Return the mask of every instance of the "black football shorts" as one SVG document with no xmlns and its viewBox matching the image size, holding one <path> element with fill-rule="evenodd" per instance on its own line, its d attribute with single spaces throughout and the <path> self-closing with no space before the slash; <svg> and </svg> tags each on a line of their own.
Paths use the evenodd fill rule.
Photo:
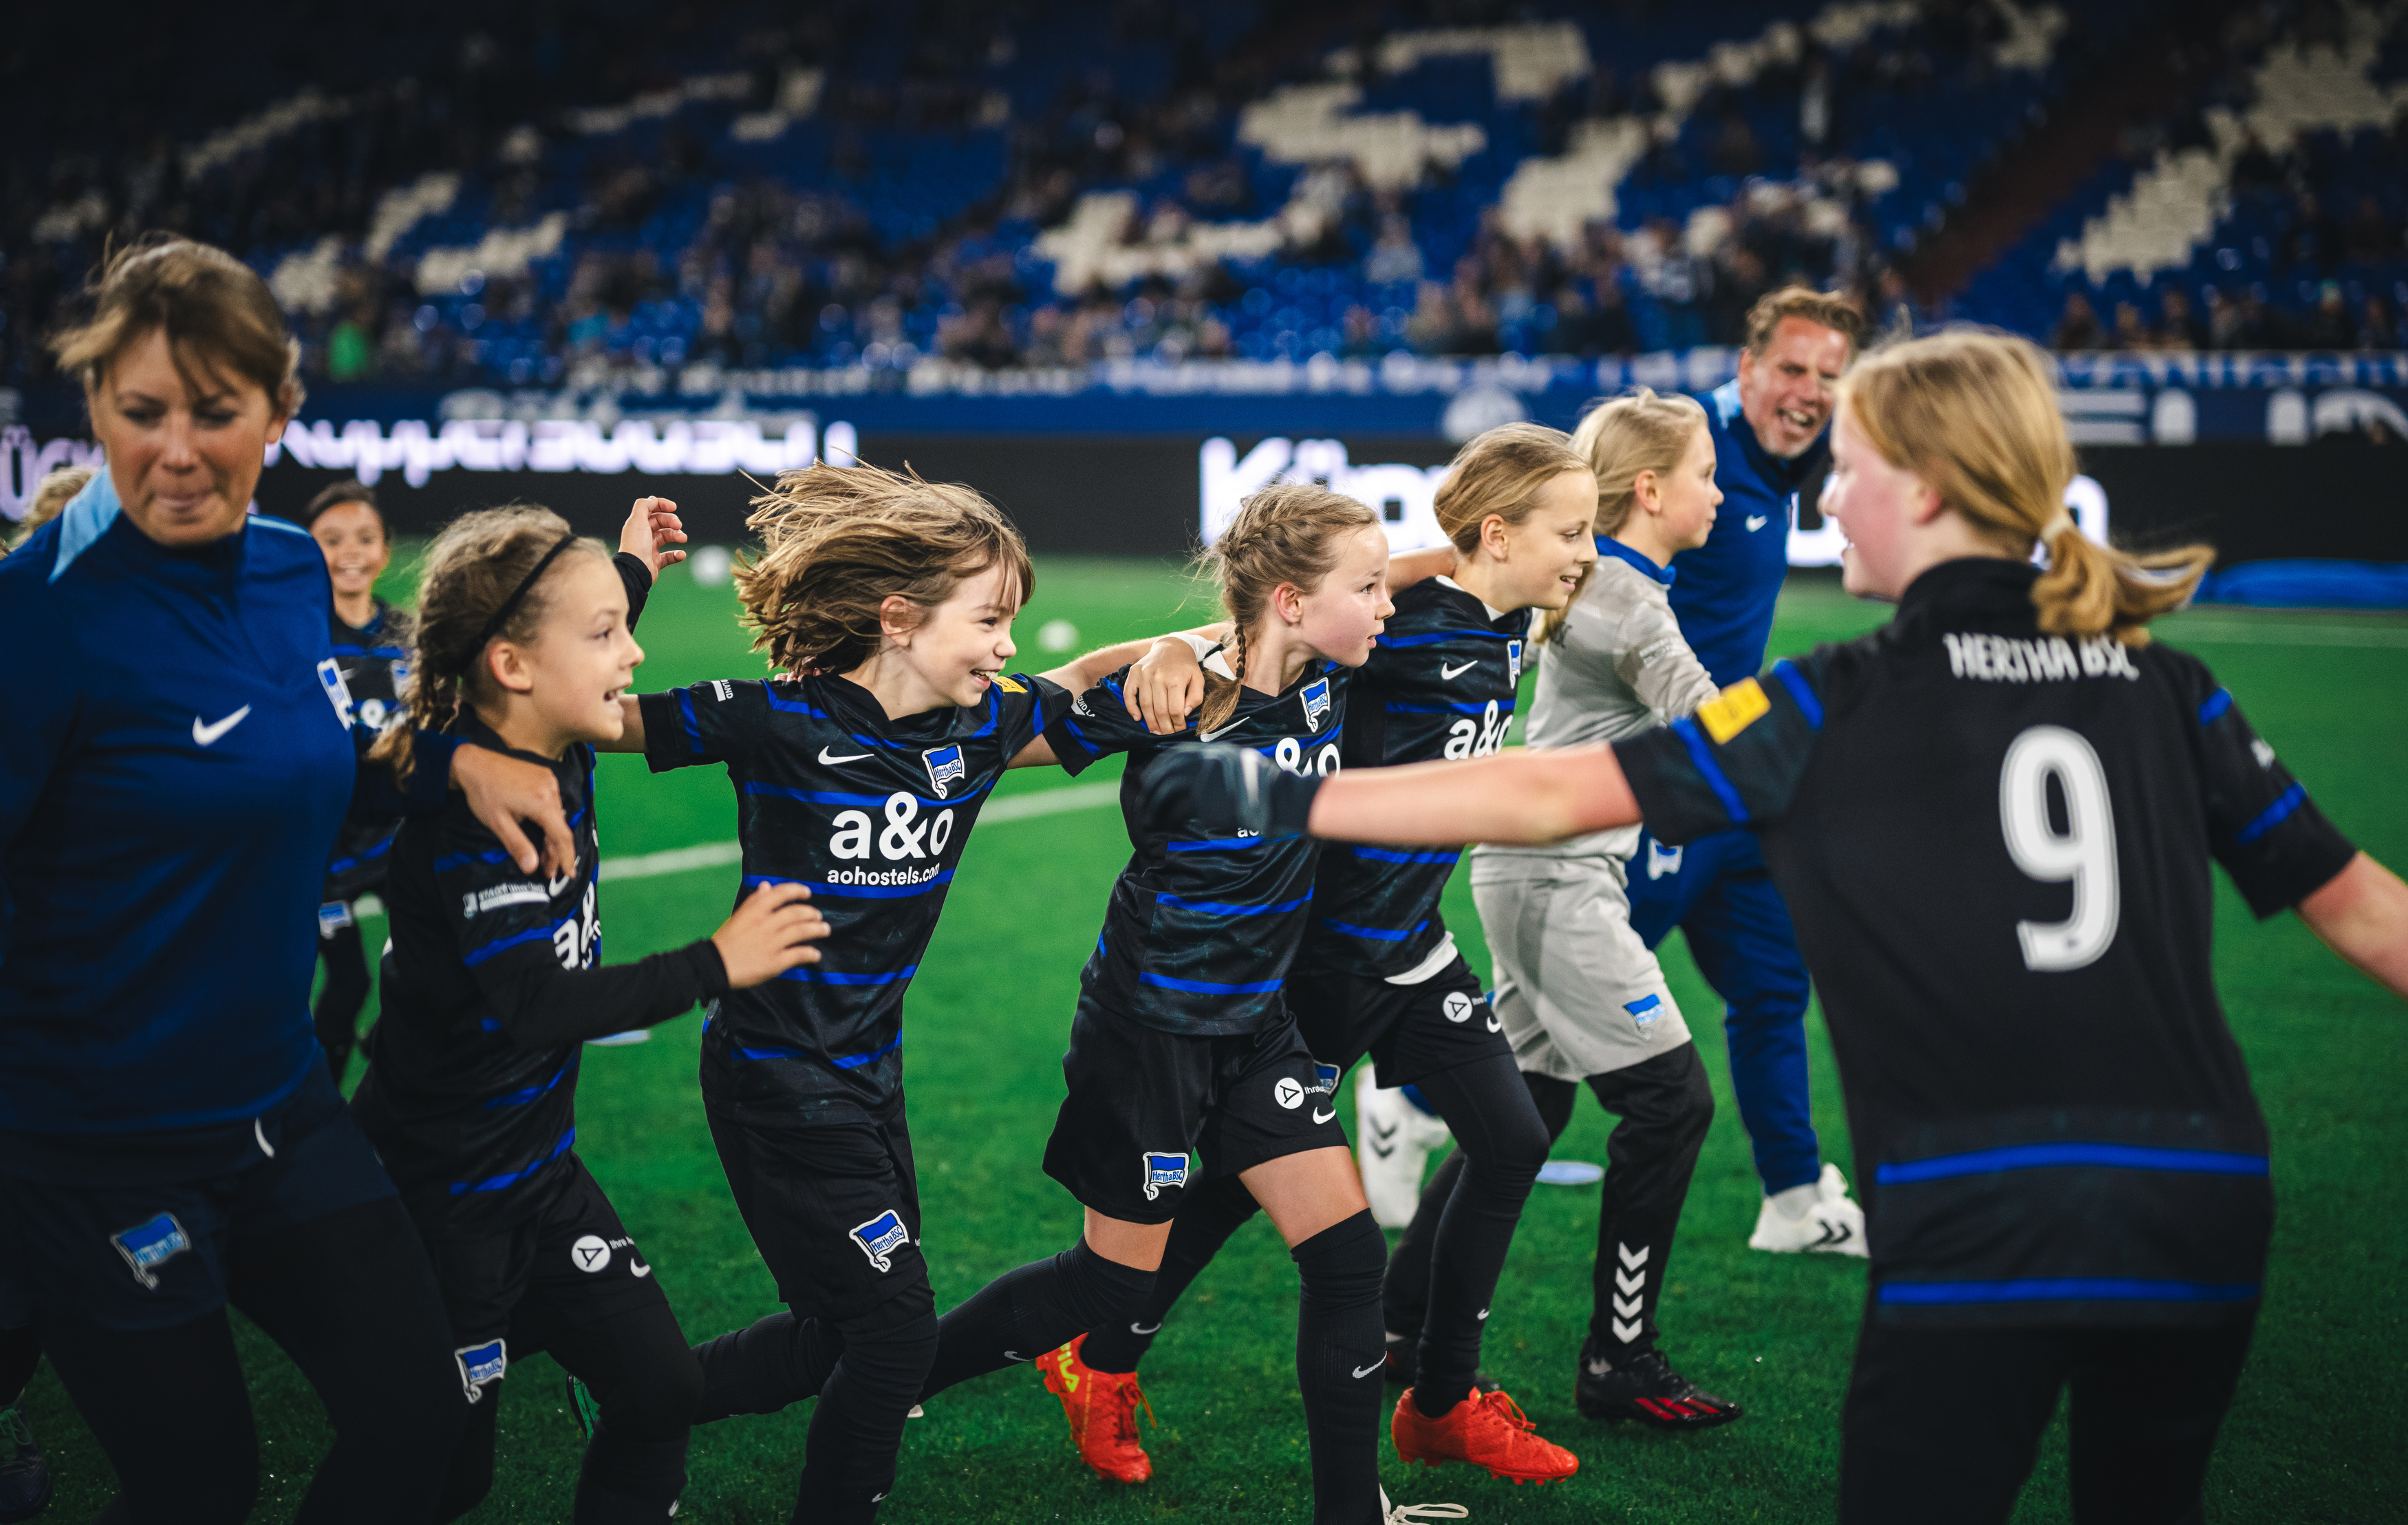
<svg viewBox="0 0 2408 1525">
<path fill-rule="evenodd" d="M 1210 1174 L 1235 1174 L 1279 1157 L 1318 1147 L 1347 1147 L 1337 1119 L 1336 1074 L 1319 1069 L 1291 1017 L 1254 1034 L 1212 1037 L 1174 1034 L 1141 1025 L 1082 996 L 1063 1067 L 1069 1088 L 1047 1147 L 1043 1168 L 1085 1206 L 1124 1222 L 1162 1223 L 1175 1217 L 1186 1188 Z"/>
<path fill-rule="evenodd" d="M 1459 956 L 1430 978 L 1412 985 L 1394 985 L 1379 978 L 1328 970 L 1293 969 L 1285 980 L 1283 996 L 1313 1057 L 1343 1072 L 1368 1053 L 1375 1062 L 1381 1086 L 1407 1085 L 1430 1074 L 1491 1057 L 1513 1057 L 1512 1046 L 1476 976 Z"/>
</svg>

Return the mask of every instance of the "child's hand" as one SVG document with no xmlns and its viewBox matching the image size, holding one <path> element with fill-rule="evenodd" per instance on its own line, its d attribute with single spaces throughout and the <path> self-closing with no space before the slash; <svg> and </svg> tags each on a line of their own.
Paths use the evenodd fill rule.
<svg viewBox="0 0 2408 1525">
<path fill-rule="evenodd" d="M 797 884 L 774 884 L 758 886 L 711 937 L 725 968 L 732 990 L 756 985 L 798 966 L 819 962 L 820 951 L 809 944 L 829 935 L 830 928 L 824 916 L 809 901 L 809 888 Z"/>
<path fill-rule="evenodd" d="M 662 569 L 686 558 L 687 552 L 667 548 L 688 540 L 673 501 L 655 496 L 637 499 L 622 530 L 619 550 L 642 559 L 656 579 Z"/>
<path fill-rule="evenodd" d="M 1165 637 L 1154 641 L 1146 655 L 1131 667 L 1123 697 L 1130 716 L 1144 723 L 1152 734 L 1168 736 L 1186 729 L 1189 715 L 1204 702 L 1206 676 L 1191 645 L 1179 637 Z"/>
</svg>

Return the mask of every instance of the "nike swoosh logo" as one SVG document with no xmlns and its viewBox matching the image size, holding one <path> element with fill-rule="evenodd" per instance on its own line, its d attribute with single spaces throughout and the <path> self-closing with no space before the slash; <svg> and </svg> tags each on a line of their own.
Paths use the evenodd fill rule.
<svg viewBox="0 0 2408 1525">
<path fill-rule="evenodd" d="M 1492 1033 L 1501 1032 L 1501 1019 L 1492 1014 L 1485 1022 L 1486 1030 Z"/>
<path fill-rule="evenodd" d="M 1155 1325 L 1148 1326 L 1133 1323 L 1129 1327 L 1132 1332 L 1140 1335 L 1151 1335 L 1159 1331 L 1163 1325 L 1158 1321 Z"/>
<path fill-rule="evenodd" d="M 819 753 L 818 761 L 824 765 L 834 765 L 870 757 L 873 754 L 864 754 L 832 756 L 824 745 Z"/>
<path fill-rule="evenodd" d="M 1235 723 L 1222 727 L 1215 731 L 1198 730 L 1198 741 L 1204 742 L 1211 742 L 1237 728 Z"/>
<path fill-rule="evenodd" d="M 1004 1353 L 1008 1360 L 1015 1362 L 1025 1362 L 1031 1359 L 1022 1356 L 1014 1350 L 1007 1349 Z"/>
<path fill-rule="evenodd" d="M 1479 1313 L 1477 1316 L 1480 1321 L 1484 1321 L 1489 1318 L 1491 1310 L 1484 1308 Z"/>
<path fill-rule="evenodd" d="M 1761 529 L 1769 523 L 1769 517 L 1764 515 L 1754 515 L 1746 517 L 1745 525 L 1748 531 L 1752 532 Z"/>
<path fill-rule="evenodd" d="M 251 712 L 251 706 L 246 705 L 213 724 L 205 724 L 197 714 L 193 718 L 192 736 L 195 743 L 203 747 L 209 746 L 240 723 Z"/>
<path fill-rule="evenodd" d="M 638 1278 L 647 1277 L 652 1274 L 652 1269 L 649 1264 L 631 1265 L 631 1273 Z"/>
<path fill-rule="evenodd" d="M 1368 1365 L 1352 1372 L 1354 1378 L 1359 1379 L 1382 1369 L 1385 1363 L 1384 1357 Z"/>
<path fill-rule="evenodd" d="M 1333 1110 L 1326 1110 L 1315 1109 L 1312 1115 L 1312 1119 L 1315 1124 L 1324 1124 L 1334 1120 L 1337 1113 Z"/>
<path fill-rule="evenodd" d="M 1440 668 L 1440 676 L 1442 680 L 1450 681 L 1477 665 L 1477 658 L 1451 668 L 1442 662 Z"/>
</svg>

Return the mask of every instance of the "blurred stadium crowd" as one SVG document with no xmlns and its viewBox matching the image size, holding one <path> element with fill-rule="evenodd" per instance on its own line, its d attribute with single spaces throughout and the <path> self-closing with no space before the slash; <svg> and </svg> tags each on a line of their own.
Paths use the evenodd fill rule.
<svg viewBox="0 0 2408 1525">
<path fill-rule="evenodd" d="M 631 373 L 761 367 L 1074 367 L 1101 361 L 1635 352 L 1732 342 L 1754 297 L 1790 278 L 1849 289 L 1886 329 L 1964 316 L 2002 324 L 2069 348 L 2396 348 L 2408 278 L 2408 8 L 2281 1 L 2225 7 L 2193 45 L 2190 96 L 2170 116 L 2128 126 L 2118 154 L 1960 291 L 1916 299 L 1912 255 L 2049 110 L 2110 70 L 2167 0 L 1536 4 L 1108 0 L 599 3 L 432 4 L 164 16 L 148 31 L 45 7 L 12 45 L 0 217 L 0 386 L 49 380 L 41 345 L 109 237 L 168 227 L 234 249 L 267 275 L 302 338 L 312 380 L 398 385 L 596 385 Z M 43 74 L 106 36 L 108 89 L 38 89 Z"/>
</svg>

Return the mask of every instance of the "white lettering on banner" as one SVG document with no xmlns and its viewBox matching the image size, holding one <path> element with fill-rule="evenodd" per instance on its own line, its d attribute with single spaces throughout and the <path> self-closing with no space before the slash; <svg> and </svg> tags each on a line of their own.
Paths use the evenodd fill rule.
<svg viewBox="0 0 2408 1525">
<path fill-rule="evenodd" d="M 388 471 L 398 471 L 411 486 L 423 486 L 436 470 L 467 470 L 724 475 L 740 470 L 761 475 L 811 464 L 824 445 L 829 457 L 848 464 L 856 457 L 857 434 L 851 423 L 833 422 L 823 434 L 808 420 L 791 424 L 782 438 L 765 437 L 758 423 L 747 420 L 623 418 L 606 433 L 599 424 L 577 419 L 502 420 L 449 420 L 432 427 L 423 420 L 396 420 L 388 432 L 372 420 L 351 420 L 339 427 L 323 419 L 290 424 L 280 443 L 266 447 L 265 461 L 271 467 L 286 455 L 301 466 L 348 470 L 369 485 Z"/>
</svg>

